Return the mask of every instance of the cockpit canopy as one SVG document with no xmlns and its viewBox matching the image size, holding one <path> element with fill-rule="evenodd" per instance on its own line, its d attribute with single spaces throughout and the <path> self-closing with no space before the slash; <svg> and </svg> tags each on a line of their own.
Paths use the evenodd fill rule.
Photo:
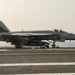
<svg viewBox="0 0 75 75">
<path fill-rule="evenodd" d="M 66 32 L 60 29 L 61 30 L 57 29 L 54 29 L 55 32 L 66 33 Z"/>
</svg>

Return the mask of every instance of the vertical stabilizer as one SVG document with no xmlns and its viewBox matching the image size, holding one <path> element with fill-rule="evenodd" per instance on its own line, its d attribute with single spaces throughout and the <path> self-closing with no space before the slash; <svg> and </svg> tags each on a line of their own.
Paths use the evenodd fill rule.
<svg viewBox="0 0 75 75">
<path fill-rule="evenodd" d="M 0 32 L 10 32 L 10 31 L 2 21 L 0 21 Z"/>
</svg>

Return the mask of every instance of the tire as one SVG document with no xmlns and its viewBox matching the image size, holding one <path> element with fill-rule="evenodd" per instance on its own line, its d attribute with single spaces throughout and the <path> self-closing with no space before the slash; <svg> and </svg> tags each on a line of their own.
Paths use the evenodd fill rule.
<svg viewBox="0 0 75 75">
<path fill-rule="evenodd" d="M 55 48 L 55 44 L 54 45 L 53 43 L 52 48 Z"/>
</svg>

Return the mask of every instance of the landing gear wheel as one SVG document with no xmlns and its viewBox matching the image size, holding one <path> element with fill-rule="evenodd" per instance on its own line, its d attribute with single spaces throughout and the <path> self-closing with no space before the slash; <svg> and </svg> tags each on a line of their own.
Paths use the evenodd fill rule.
<svg viewBox="0 0 75 75">
<path fill-rule="evenodd" d="M 54 44 L 52 44 L 52 48 L 55 48 L 57 46 Z"/>
<path fill-rule="evenodd" d="M 55 48 L 56 46 L 55 41 L 54 39 L 52 46 L 52 48 Z"/>
</svg>

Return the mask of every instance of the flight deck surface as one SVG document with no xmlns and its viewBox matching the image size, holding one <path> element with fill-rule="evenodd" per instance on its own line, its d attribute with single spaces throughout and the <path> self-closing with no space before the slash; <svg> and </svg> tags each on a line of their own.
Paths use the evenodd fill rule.
<svg viewBox="0 0 75 75">
<path fill-rule="evenodd" d="M 75 75 L 75 48 L 56 48 L 52 49 L 54 48 L 50 49 L 52 48 L 48 49 L 24 49 L 26 48 L 22 49 L 8 48 L 6 48 L 2 49 L 4 48 L 0 49 L 0 74 L 13 74 L 11 75 L 18 74 L 32 74 L 34 75 L 42 73 L 46 75 L 47 73 L 51 74 L 55 73 L 53 74 L 62 73 L 60 74 L 64 73 L 74 73 Z M 66 74 L 62 74 L 64 75 Z"/>
</svg>

